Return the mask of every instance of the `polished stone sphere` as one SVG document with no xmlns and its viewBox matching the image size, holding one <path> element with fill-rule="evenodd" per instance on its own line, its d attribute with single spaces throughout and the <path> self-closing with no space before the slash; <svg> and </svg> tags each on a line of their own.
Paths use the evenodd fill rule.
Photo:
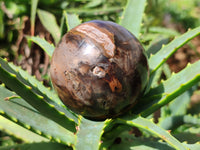
<svg viewBox="0 0 200 150">
<path fill-rule="evenodd" d="M 104 120 L 108 118 L 115 118 L 131 109 L 137 102 L 138 97 L 139 97 L 147 84 L 149 75 L 147 58 L 146 57 L 145 52 L 140 43 L 130 32 L 118 24 L 108 21 L 93 20 L 82 24 L 72 29 L 64 35 L 61 41 L 56 48 L 52 57 L 50 73 L 53 85 L 63 103 L 70 109 L 76 113 L 80 114 L 85 117 L 92 120 Z"/>
</svg>

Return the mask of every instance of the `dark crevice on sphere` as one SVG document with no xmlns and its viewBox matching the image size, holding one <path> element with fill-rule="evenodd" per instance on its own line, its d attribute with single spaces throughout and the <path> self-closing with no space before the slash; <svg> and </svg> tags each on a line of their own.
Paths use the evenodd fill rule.
<svg viewBox="0 0 200 150">
<path fill-rule="evenodd" d="M 130 110 L 136 103 L 138 97 L 144 89 L 147 83 L 149 74 L 148 68 L 148 64 L 145 52 L 138 40 L 128 31 L 124 28 L 112 22 L 94 20 L 82 24 L 74 28 L 64 35 L 61 41 L 56 48 L 53 54 L 51 64 L 51 68 L 50 72 L 53 85 L 59 96 L 65 105 L 73 111 L 91 120 L 104 120 L 107 118 L 114 118 Z"/>
</svg>

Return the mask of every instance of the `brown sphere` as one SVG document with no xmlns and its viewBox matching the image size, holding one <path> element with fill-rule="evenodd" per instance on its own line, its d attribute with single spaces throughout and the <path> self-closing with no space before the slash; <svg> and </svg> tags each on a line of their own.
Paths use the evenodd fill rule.
<svg viewBox="0 0 200 150">
<path fill-rule="evenodd" d="M 59 96 L 65 105 L 73 111 L 91 120 L 104 120 L 107 118 L 113 118 L 119 116 L 133 107 L 137 101 L 137 99 L 145 87 L 148 80 L 148 75 L 149 75 L 147 59 L 144 50 L 139 42 L 131 33 L 121 26 L 115 23 L 108 21 L 93 20 L 82 24 L 74 28 L 64 35 L 61 41 L 56 48 L 53 54 L 51 64 L 51 68 L 50 72 L 53 85 Z"/>
</svg>

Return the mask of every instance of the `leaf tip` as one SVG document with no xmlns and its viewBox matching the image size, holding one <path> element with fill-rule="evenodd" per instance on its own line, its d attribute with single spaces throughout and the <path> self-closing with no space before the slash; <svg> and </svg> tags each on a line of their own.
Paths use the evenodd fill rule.
<svg viewBox="0 0 200 150">
<path fill-rule="evenodd" d="M 5 87 L 5 84 L 3 83 L 0 85 L 3 87 Z"/>
<path fill-rule="evenodd" d="M 36 89 L 38 86 L 35 82 L 33 85 Z"/>
<path fill-rule="evenodd" d="M 48 134 L 44 135 L 49 139 L 52 140 L 54 138 L 50 135 L 46 135 Z"/>
<path fill-rule="evenodd" d="M 172 72 L 171 75 L 172 76 L 176 74 L 175 72 Z"/>
<path fill-rule="evenodd" d="M 14 117 L 11 117 L 11 120 L 15 122 L 18 122 L 18 119 Z"/>
<path fill-rule="evenodd" d="M 55 106 L 51 104 L 49 104 L 49 107 L 54 108 L 55 108 Z"/>
<path fill-rule="evenodd" d="M 8 59 L 6 58 L 3 59 L 3 60 L 8 63 Z"/>
<path fill-rule="evenodd" d="M 65 116 L 65 113 L 60 111 L 59 110 L 59 114 Z"/>
<path fill-rule="evenodd" d="M 39 130 L 35 130 L 36 133 L 40 135 L 42 135 L 42 132 Z"/>
<path fill-rule="evenodd" d="M 40 95 L 38 95 L 39 100 L 40 99 L 44 99 L 44 97 Z"/>
<path fill-rule="evenodd" d="M 31 126 L 27 124 L 24 124 L 24 127 L 30 130 L 31 128 Z"/>
<path fill-rule="evenodd" d="M 32 90 L 32 87 L 27 85 L 26 86 L 26 87 L 28 90 Z"/>
<path fill-rule="evenodd" d="M 2 110 L 0 110 L 0 114 L 2 115 L 6 113 Z"/>
<path fill-rule="evenodd" d="M 166 80 L 163 79 L 161 79 L 160 84 L 161 84 Z"/>
<path fill-rule="evenodd" d="M 16 74 L 10 73 L 10 76 L 16 78 Z"/>
<path fill-rule="evenodd" d="M 164 44 L 162 44 L 162 48 L 163 48 L 167 45 Z"/>
<path fill-rule="evenodd" d="M 61 143 L 61 140 L 59 138 L 55 138 L 55 141 L 59 143 Z"/>
<path fill-rule="evenodd" d="M 19 73 L 19 69 L 17 68 L 14 70 L 18 73 Z"/>
<path fill-rule="evenodd" d="M 188 141 L 183 141 L 182 143 L 188 144 Z"/>
</svg>

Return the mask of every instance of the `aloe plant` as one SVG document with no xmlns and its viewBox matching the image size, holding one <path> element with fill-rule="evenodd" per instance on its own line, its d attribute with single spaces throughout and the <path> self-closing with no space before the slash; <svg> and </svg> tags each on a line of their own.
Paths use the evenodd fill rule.
<svg viewBox="0 0 200 150">
<path fill-rule="evenodd" d="M 200 130 L 200 118 L 199 114 L 189 114 L 186 107 L 189 103 L 189 99 L 192 92 L 196 90 L 198 82 L 200 81 L 200 61 L 190 64 L 178 73 L 170 73 L 166 63 L 167 59 L 182 46 L 192 39 L 200 34 L 200 26 L 177 37 L 168 44 L 163 46 L 155 52 L 151 52 L 152 48 L 150 44 L 147 51 L 149 55 L 150 79 L 145 92 L 138 100 L 137 105 L 127 113 L 119 118 L 106 120 L 101 122 L 90 121 L 70 111 L 59 99 L 54 90 L 46 87 L 33 76 L 30 75 L 25 71 L 4 59 L 0 57 L 0 80 L 2 83 L 0 86 L 0 129 L 20 139 L 25 143 L 8 146 L 1 146 L 0 150 L 15 149 L 27 149 L 27 147 L 31 149 L 72 149 L 76 150 L 119 149 L 177 149 L 181 150 L 192 149 L 200 149 L 200 139 L 197 135 Z M 37 12 L 42 23 L 52 35 L 56 44 L 59 40 L 64 31 L 63 25 L 70 29 L 81 23 L 77 15 L 68 13 L 64 10 L 61 27 L 58 27 L 54 15 L 43 10 L 36 10 L 37 2 L 32 1 L 32 10 L 34 15 Z M 128 0 L 127 4 L 125 8 L 119 23 L 130 30 L 129 31 L 139 37 L 142 18 L 145 9 L 146 1 Z M 39 37 L 27 36 L 27 41 L 37 43 L 51 58 L 55 45 L 51 44 Z M 154 122 L 152 114 L 158 110 L 161 112 L 157 123 Z M 165 80 L 161 80 L 161 76 L 163 72 L 169 77 Z M 135 132 L 136 128 L 140 134 L 140 136 Z M 56 28 L 57 35 L 52 31 Z M 32 21 L 34 25 L 34 17 L 32 16 Z M 47 15 L 51 21 L 46 20 Z M 138 8 L 132 12 L 133 8 Z"/>
</svg>

